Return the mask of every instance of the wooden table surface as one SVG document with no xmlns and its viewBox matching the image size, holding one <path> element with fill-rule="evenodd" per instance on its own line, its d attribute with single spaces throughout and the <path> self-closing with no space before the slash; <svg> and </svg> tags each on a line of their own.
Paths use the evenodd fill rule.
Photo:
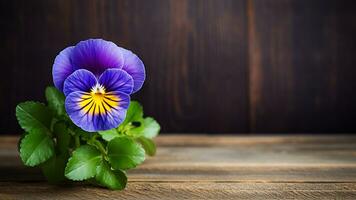
<svg viewBox="0 0 356 200">
<path fill-rule="evenodd" d="M 113 191 L 84 184 L 74 184 L 67 186 L 57 186 L 46 183 L 38 170 L 22 166 L 16 149 L 17 137 L 0 137 L 0 199 L 152 199 L 356 199 L 356 136 L 349 135 L 291 136 L 232 136 L 164 135 L 157 138 L 158 150 L 156 157 L 149 158 L 138 168 L 128 172 L 129 183 L 124 191 Z"/>
</svg>

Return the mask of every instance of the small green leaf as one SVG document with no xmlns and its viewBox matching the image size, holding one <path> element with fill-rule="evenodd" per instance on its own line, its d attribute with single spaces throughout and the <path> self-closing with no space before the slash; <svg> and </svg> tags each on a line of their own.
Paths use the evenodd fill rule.
<svg viewBox="0 0 356 200">
<path fill-rule="evenodd" d="M 48 133 L 49 132 L 52 118 L 53 117 L 52 113 L 53 112 L 49 109 L 43 104 L 36 102 L 25 102 L 17 105 L 16 110 L 16 116 L 19 123 L 22 128 L 28 132 L 36 131 Z"/>
<path fill-rule="evenodd" d="M 152 156 L 154 156 L 156 152 L 156 146 L 153 140 L 148 138 L 143 137 L 139 137 L 138 139 L 137 137 L 137 141 L 141 144 L 145 151 L 147 155 Z"/>
<path fill-rule="evenodd" d="M 119 137 L 115 138 L 109 142 L 107 147 L 108 149 L 108 153 L 109 161 L 111 165 L 114 169 L 130 169 L 135 167 L 139 164 L 143 162 L 145 158 L 145 152 L 143 148 L 138 144 L 131 139 L 130 139 L 126 137 Z"/>
<path fill-rule="evenodd" d="M 144 128 L 143 132 L 143 136 L 147 138 L 153 138 L 157 136 L 160 130 L 160 126 L 154 119 L 150 117 L 146 117 L 144 120 L 143 124 Z"/>
<path fill-rule="evenodd" d="M 96 176 L 95 178 L 98 183 L 103 186 L 107 187 L 111 189 L 117 190 L 121 190 L 125 188 L 127 182 L 127 178 L 125 173 L 123 171 L 119 170 L 112 170 L 106 161 L 102 161 L 96 170 Z"/>
<path fill-rule="evenodd" d="M 58 183 L 65 180 L 65 176 L 64 175 L 66 164 L 68 160 L 69 156 L 69 154 L 67 151 L 66 153 L 62 153 L 58 155 L 55 155 L 44 163 L 43 164 L 41 167 L 42 167 L 42 171 L 47 180 L 51 183 Z"/>
<path fill-rule="evenodd" d="M 34 166 L 44 162 L 50 158 L 54 155 L 54 145 L 53 141 L 47 134 L 37 131 L 36 131 L 26 135 L 21 141 L 20 148 L 20 156 L 24 164 L 28 166 Z"/>
<path fill-rule="evenodd" d="M 120 126 L 122 127 L 126 125 L 131 122 L 135 121 L 139 121 L 143 116 L 143 109 L 141 105 L 136 101 L 131 101 L 129 107 L 127 111 L 125 120 L 124 120 Z"/>
<path fill-rule="evenodd" d="M 127 130 L 128 135 L 130 135 L 134 137 L 138 137 L 143 136 L 147 138 L 153 138 L 157 136 L 160 130 L 160 126 L 154 119 L 150 117 L 147 117 L 139 121 L 140 125 L 139 127 L 131 126 L 133 127 Z"/>
<path fill-rule="evenodd" d="M 49 108 L 50 108 L 59 116 L 61 116 L 65 114 L 65 106 L 64 108 L 65 97 L 63 93 L 58 90 L 54 87 L 51 86 L 46 88 L 45 95 L 48 102 Z"/>
<path fill-rule="evenodd" d="M 109 129 L 111 130 L 102 131 L 98 131 L 98 132 L 102 137 L 104 140 L 109 141 L 113 139 L 114 138 L 119 136 L 119 134 L 117 130 L 118 129 Z"/>
<path fill-rule="evenodd" d="M 69 160 L 65 169 L 65 176 L 69 179 L 77 181 L 84 180 L 94 177 L 96 173 L 96 169 L 98 164 L 99 164 L 102 159 L 101 154 L 95 147 L 88 145 L 83 145 L 78 148 L 74 151 L 72 156 Z"/>
</svg>

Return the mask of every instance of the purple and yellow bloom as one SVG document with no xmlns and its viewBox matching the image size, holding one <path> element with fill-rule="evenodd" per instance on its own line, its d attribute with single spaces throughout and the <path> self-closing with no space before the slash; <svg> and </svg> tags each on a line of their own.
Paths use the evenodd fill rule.
<svg viewBox="0 0 356 200">
<path fill-rule="evenodd" d="M 145 79 L 145 70 L 143 62 L 132 52 L 118 46 L 112 42 L 99 39 L 91 39 L 79 42 L 76 46 L 68 47 L 60 52 L 55 59 L 52 72 L 54 83 L 57 89 L 63 92 L 66 97 L 65 106 L 68 115 L 74 123 L 85 131 L 92 132 L 116 128 L 125 119 L 126 113 L 130 100 L 130 94 L 138 91 L 142 86 Z"/>
</svg>

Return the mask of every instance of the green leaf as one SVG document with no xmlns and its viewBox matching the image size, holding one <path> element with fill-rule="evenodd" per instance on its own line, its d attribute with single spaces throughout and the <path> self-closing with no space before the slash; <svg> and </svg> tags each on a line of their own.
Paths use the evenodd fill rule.
<svg viewBox="0 0 356 200">
<path fill-rule="evenodd" d="M 54 87 L 51 86 L 46 88 L 45 95 L 48 102 L 49 108 L 50 108 L 59 116 L 65 115 L 65 106 L 64 108 L 65 97 L 63 93 L 58 90 Z"/>
<path fill-rule="evenodd" d="M 28 166 L 34 166 L 44 162 L 53 156 L 55 151 L 54 150 L 54 144 L 52 139 L 46 134 L 42 132 L 37 131 L 28 134 L 21 140 L 20 149 L 20 156 L 24 164 Z"/>
<path fill-rule="evenodd" d="M 129 107 L 127 111 L 125 120 L 124 120 L 120 126 L 123 127 L 129 123 L 135 121 L 139 121 L 143 116 L 143 109 L 139 102 L 135 101 L 131 101 Z"/>
<path fill-rule="evenodd" d="M 143 148 L 133 140 L 126 137 L 117 137 L 110 141 L 107 146 L 108 150 L 108 153 L 109 161 L 111 165 L 114 169 L 130 169 L 135 167 L 139 164 L 143 162 L 145 158 L 145 152 Z"/>
<path fill-rule="evenodd" d="M 154 119 L 150 117 L 146 117 L 144 120 L 143 124 L 144 128 L 143 132 L 143 136 L 147 138 L 153 138 L 157 136 L 160 130 L 160 126 Z"/>
<path fill-rule="evenodd" d="M 19 123 L 22 128 L 28 132 L 37 131 L 46 133 L 50 131 L 50 127 L 53 115 L 52 114 L 51 110 L 49 109 L 43 104 L 36 102 L 25 102 L 17 105 L 16 110 L 16 116 Z"/>
<path fill-rule="evenodd" d="M 64 175 L 66 164 L 68 160 L 69 156 L 69 154 L 67 151 L 66 153 L 62 153 L 58 155 L 55 155 L 47 161 L 42 165 L 42 171 L 47 180 L 51 183 L 58 183 L 65 180 L 65 176 Z"/>
<path fill-rule="evenodd" d="M 141 144 L 145 151 L 147 155 L 152 156 L 154 156 L 156 152 L 156 146 L 153 140 L 148 138 L 143 137 L 139 137 L 138 139 L 137 137 L 137 141 Z"/>
<path fill-rule="evenodd" d="M 98 164 L 99 164 L 102 159 L 101 154 L 95 147 L 88 145 L 83 145 L 78 148 L 74 151 L 72 156 L 69 160 L 65 169 L 65 176 L 69 179 L 77 181 L 83 180 L 94 177 L 96 173 L 96 169 Z"/>
<path fill-rule="evenodd" d="M 70 143 L 71 137 L 68 131 L 67 127 L 65 123 L 56 123 L 54 126 L 53 131 L 56 137 L 56 146 L 59 152 L 62 153 L 67 152 Z"/>
<path fill-rule="evenodd" d="M 111 189 L 117 190 L 121 190 L 125 188 L 127 182 L 127 178 L 125 173 L 123 171 L 119 170 L 111 170 L 110 166 L 109 165 L 106 161 L 102 161 L 96 170 L 96 176 L 95 178 L 98 183 L 103 186 L 107 187 Z"/>
<path fill-rule="evenodd" d="M 157 136 L 160 130 L 160 126 L 153 118 L 149 117 L 146 118 L 139 121 L 140 124 L 141 122 L 140 126 L 136 127 L 134 126 L 130 129 L 127 130 L 128 135 L 130 135 L 134 137 L 138 137 L 143 136 L 147 138 L 153 138 Z"/>
<path fill-rule="evenodd" d="M 113 128 L 115 129 L 112 129 L 104 131 L 98 131 L 98 132 L 102 137 L 104 140 L 109 141 L 116 137 L 120 136 L 117 130 L 118 129 Z"/>
</svg>

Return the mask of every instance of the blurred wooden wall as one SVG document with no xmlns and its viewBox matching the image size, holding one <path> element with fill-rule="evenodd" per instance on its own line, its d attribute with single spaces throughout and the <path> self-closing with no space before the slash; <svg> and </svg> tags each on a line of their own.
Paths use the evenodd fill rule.
<svg viewBox="0 0 356 200">
<path fill-rule="evenodd" d="M 18 133 L 19 129 L 14 116 L 14 109 L 18 102 L 32 99 L 44 101 L 44 87 L 52 84 L 51 69 L 54 58 L 60 50 L 81 40 L 98 37 L 113 41 L 137 53 L 145 63 L 148 76 L 144 88 L 133 98 L 142 101 L 146 114 L 155 117 L 162 125 L 164 132 L 244 132 L 356 132 L 356 3 L 351 0 L 175 0 L 38 0 L 31 1 L 20 0 L 1 1 L 1 33 L 0 66 L 2 70 L 0 82 L 0 134 Z"/>
</svg>

